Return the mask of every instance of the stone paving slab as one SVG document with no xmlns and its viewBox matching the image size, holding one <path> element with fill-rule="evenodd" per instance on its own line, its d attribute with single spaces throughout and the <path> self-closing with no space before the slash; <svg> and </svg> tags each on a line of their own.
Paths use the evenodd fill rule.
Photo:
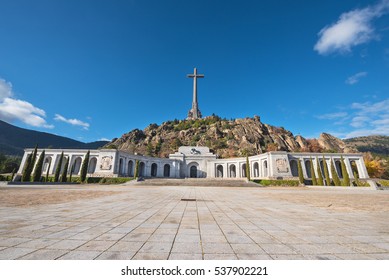
<svg viewBox="0 0 389 280">
<path fill-rule="evenodd" d="M 85 189 L 111 192 L 115 190 L 115 194 L 62 203 L 19 207 L 0 206 L 0 259 L 69 259 L 82 260 L 86 259 L 125 260 L 137 259 L 152 260 L 182 259 L 229 260 L 241 259 L 246 260 L 341 259 L 389 260 L 389 226 L 387 213 L 376 211 L 342 211 L 301 203 L 277 199 L 274 194 L 300 195 L 313 190 L 220 187 L 136 186 L 84 186 Z M 346 202 L 348 190 L 320 189 L 315 191 L 318 196 L 330 193 L 343 196 Z M 41 189 L 56 191 L 53 187 L 42 187 L 33 189 L 38 193 Z M 182 198 L 191 198 L 197 201 L 182 201 Z M 75 186 L 60 186 L 64 189 Z M 382 195 L 389 197 L 388 193 L 382 192 Z M 364 195 L 369 195 L 368 191 L 363 191 Z M 17 191 L 23 192 L 22 188 Z"/>
</svg>

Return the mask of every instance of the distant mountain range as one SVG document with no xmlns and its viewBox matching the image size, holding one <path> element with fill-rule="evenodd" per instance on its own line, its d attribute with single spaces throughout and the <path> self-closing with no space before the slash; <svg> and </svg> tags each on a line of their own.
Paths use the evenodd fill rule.
<svg viewBox="0 0 389 280">
<path fill-rule="evenodd" d="M 347 145 L 355 148 L 359 151 L 362 152 L 369 152 L 380 155 L 385 156 L 389 156 L 389 136 L 384 136 L 374 135 L 372 136 L 357 137 L 355 138 L 345 139 L 344 141 Z"/>
<path fill-rule="evenodd" d="M 40 148 L 60 148 L 67 149 L 65 148 L 82 149 L 96 149 L 103 146 L 109 142 L 107 141 L 98 141 L 89 143 L 85 143 L 65 137 L 59 136 L 53 134 L 20 128 L 12 125 L 0 120 L 0 153 L 7 155 L 23 155 L 25 148 L 33 148 L 36 144 Z"/>
</svg>

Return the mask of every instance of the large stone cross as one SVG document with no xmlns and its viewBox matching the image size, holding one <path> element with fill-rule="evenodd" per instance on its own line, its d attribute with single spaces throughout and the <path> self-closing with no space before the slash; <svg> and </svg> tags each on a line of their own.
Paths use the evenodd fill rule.
<svg viewBox="0 0 389 280">
<path fill-rule="evenodd" d="M 197 74 L 197 68 L 194 68 L 194 73 L 192 74 L 188 74 L 187 77 L 189 78 L 193 78 L 193 97 L 192 108 L 189 112 L 188 115 L 188 119 L 193 119 L 202 118 L 201 113 L 198 107 L 197 94 L 197 78 L 204 78 L 204 75 L 202 74 Z"/>
</svg>

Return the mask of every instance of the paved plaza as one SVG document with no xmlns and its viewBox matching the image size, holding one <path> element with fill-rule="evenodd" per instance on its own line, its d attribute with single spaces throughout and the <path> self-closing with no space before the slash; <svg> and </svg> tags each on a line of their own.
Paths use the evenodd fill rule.
<svg viewBox="0 0 389 280">
<path fill-rule="evenodd" d="M 20 195 L 27 190 L 32 203 L 14 204 L 0 201 L 0 259 L 143 259 L 179 260 L 194 259 L 205 260 L 218 259 L 237 260 L 259 259 L 264 260 L 291 259 L 389 259 L 389 216 L 386 203 L 381 210 L 379 205 L 389 201 L 389 191 L 292 188 L 158 186 L 129 186 L 70 186 L 0 187 L 0 195 L 4 197 L 10 193 Z M 52 201 L 33 203 L 39 193 L 71 194 L 80 194 L 80 198 L 67 201 Z M 358 208 L 358 199 L 369 205 L 373 208 Z M 85 193 L 93 194 L 86 198 Z M 376 203 L 368 202 L 378 199 Z"/>
</svg>

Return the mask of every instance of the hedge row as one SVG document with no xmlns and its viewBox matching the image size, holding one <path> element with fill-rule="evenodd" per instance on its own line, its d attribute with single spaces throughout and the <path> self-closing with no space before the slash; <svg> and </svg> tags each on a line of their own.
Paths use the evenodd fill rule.
<svg viewBox="0 0 389 280">
<path fill-rule="evenodd" d="M 389 187 L 389 180 L 381 180 L 377 182 L 382 186 L 387 187 Z"/>
<path fill-rule="evenodd" d="M 260 184 L 264 186 L 299 186 L 299 181 L 295 180 L 254 180 L 254 182 Z"/>
</svg>

